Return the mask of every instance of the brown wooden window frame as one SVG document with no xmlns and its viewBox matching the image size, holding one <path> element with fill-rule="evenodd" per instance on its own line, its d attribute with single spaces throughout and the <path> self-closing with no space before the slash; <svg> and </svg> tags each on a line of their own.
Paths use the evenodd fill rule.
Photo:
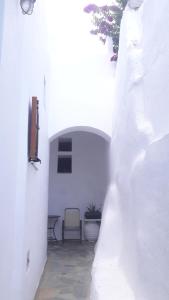
<svg viewBox="0 0 169 300">
<path fill-rule="evenodd" d="M 31 113 L 30 128 L 30 132 L 29 155 L 29 162 L 40 162 L 41 164 L 41 160 L 38 157 L 38 150 L 39 126 L 39 102 L 36 96 L 32 97 L 32 108 Z"/>
</svg>

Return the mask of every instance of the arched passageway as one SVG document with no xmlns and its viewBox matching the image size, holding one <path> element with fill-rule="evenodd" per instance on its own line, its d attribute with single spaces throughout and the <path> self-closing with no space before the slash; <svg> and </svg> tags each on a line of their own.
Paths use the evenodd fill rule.
<svg viewBox="0 0 169 300">
<path fill-rule="evenodd" d="M 49 185 L 49 215 L 59 215 L 63 218 L 64 209 L 67 207 L 78 207 L 80 210 L 82 220 L 87 206 L 93 202 L 97 208 L 102 208 L 109 179 L 108 172 L 108 158 L 110 137 L 105 133 L 92 127 L 72 127 L 56 134 L 56 135 L 51 138 L 50 147 Z M 59 222 L 56 231 L 57 239 L 61 239 L 61 222 Z M 64 149 L 65 141 L 67 144 L 67 149 Z"/>
<path fill-rule="evenodd" d="M 109 135 L 105 132 L 97 128 L 88 126 L 71 126 L 73 127 L 66 128 L 58 132 L 50 137 L 50 142 L 54 141 L 57 138 L 61 136 L 66 134 L 70 134 L 76 132 L 83 132 L 92 133 L 101 137 L 106 141 L 109 143 L 111 140 L 111 136 Z"/>
</svg>

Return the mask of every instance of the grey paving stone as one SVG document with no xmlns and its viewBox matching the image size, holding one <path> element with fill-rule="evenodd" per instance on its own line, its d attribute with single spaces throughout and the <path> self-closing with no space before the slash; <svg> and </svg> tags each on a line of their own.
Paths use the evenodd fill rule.
<svg viewBox="0 0 169 300">
<path fill-rule="evenodd" d="M 60 244 L 49 244 L 48 249 L 48 259 L 43 276 L 42 276 L 38 290 L 36 296 L 34 300 L 89 300 L 89 296 L 91 277 L 91 269 L 92 263 L 94 256 L 94 244 L 85 242 L 81 244 L 77 242 L 66 242 L 63 246 L 60 242 Z"/>
</svg>

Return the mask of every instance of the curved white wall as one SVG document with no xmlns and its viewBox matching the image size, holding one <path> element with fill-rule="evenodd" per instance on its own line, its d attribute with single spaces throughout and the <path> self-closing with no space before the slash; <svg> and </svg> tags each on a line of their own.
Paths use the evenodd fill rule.
<svg viewBox="0 0 169 300">
<path fill-rule="evenodd" d="M 126 9 L 122 23 L 119 59 L 117 67 L 116 124 L 113 129 L 112 156 L 112 161 L 114 165 L 114 174 L 109 192 L 106 199 L 104 219 L 93 270 L 93 300 L 112 299 L 112 295 L 118 300 L 127 299 L 162 300 L 168 300 L 169 294 L 169 241 L 168 237 L 169 227 L 169 186 L 168 182 L 169 176 L 169 86 L 169 57 L 168 53 L 169 45 L 169 37 L 166 29 L 169 25 L 169 4 L 167 0 L 160 2 L 156 0 L 144 0 L 139 10 Z M 108 236 L 114 232 L 114 236 L 108 240 Z"/>
<path fill-rule="evenodd" d="M 101 137 L 109 143 L 111 140 L 111 136 L 105 133 L 105 132 L 93 127 L 85 126 L 77 126 L 73 127 L 66 128 L 63 130 L 59 131 L 52 136 L 50 138 L 50 142 L 54 141 L 56 139 L 61 136 L 66 134 L 70 134 L 76 132 L 84 132 L 91 133 L 97 135 Z"/>
</svg>

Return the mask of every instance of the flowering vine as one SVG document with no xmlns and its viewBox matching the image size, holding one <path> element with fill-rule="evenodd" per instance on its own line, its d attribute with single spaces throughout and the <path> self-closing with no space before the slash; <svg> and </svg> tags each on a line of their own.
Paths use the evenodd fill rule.
<svg viewBox="0 0 169 300">
<path fill-rule="evenodd" d="M 118 57 L 119 41 L 120 28 L 121 20 L 123 13 L 123 11 L 127 3 L 127 0 L 117 0 L 111 5 L 98 6 L 95 4 L 90 4 L 85 7 L 84 10 L 87 13 L 91 13 L 92 15 L 92 21 L 94 28 L 89 32 L 94 35 L 98 35 L 101 41 L 104 43 L 106 42 L 106 38 L 109 37 L 112 39 L 112 46 L 113 54 L 110 60 L 112 61 L 116 61 Z"/>
</svg>

